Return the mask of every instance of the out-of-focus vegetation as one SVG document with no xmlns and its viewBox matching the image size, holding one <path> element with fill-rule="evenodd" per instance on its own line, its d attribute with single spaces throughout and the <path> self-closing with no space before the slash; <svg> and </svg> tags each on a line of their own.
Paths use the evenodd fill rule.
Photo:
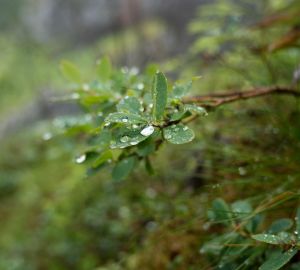
<svg viewBox="0 0 300 270">
<path fill-rule="evenodd" d="M 136 34 L 135 27 L 99 41 L 87 48 L 66 52 L 30 42 L 23 45 L 3 34 L 0 66 L 1 114 L 7 117 L 12 106 L 21 106 L 24 101 L 33 99 L 39 89 L 46 87 L 62 89 L 62 80 L 58 72 L 58 64 L 61 58 L 75 61 L 79 71 L 65 60 L 63 67 L 66 76 L 74 81 L 66 87 L 76 90 L 56 94 L 61 99 L 69 98 L 79 100 L 84 109 L 84 115 L 66 116 L 50 121 L 41 121 L 33 126 L 24 128 L 9 138 L 2 139 L 0 153 L 0 216 L 1 220 L 0 243 L 0 269 L 224 269 L 299 269 L 299 263 L 299 200 L 299 150 L 300 146 L 299 101 L 294 97 L 276 95 L 225 105 L 190 123 L 197 136 L 192 143 L 182 145 L 162 144 L 156 152 L 145 144 L 137 152 L 139 157 L 148 156 L 145 164 L 137 161 L 130 175 L 125 165 L 125 179 L 111 178 L 110 171 L 121 158 L 135 151 L 136 145 L 116 151 L 97 160 L 105 139 L 96 133 L 104 122 L 104 113 L 115 111 L 116 100 L 126 96 L 140 98 L 140 90 L 146 103 L 151 89 L 152 77 L 156 68 L 152 65 L 137 74 L 139 69 L 129 67 L 118 70 L 117 63 L 129 63 L 144 52 L 147 44 L 150 51 L 162 50 L 166 45 L 161 38 L 166 32 L 162 24 L 155 22 L 140 25 L 143 35 Z M 175 77 L 185 82 L 198 75 L 203 77 L 194 82 L 190 95 L 200 95 L 220 90 L 245 89 L 279 84 L 299 89 L 299 1 L 220 1 L 200 6 L 198 16 L 190 21 L 189 32 L 196 38 L 189 51 L 160 62 L 159 68 L 167 73 L 168 78 Z M 95 61 L 105 54 L 109 55 L 113 62 L 112 73 L 105 59 L 93 70 Z M 93 167 L 92 158 L 97 158 L 93 169 L 88 169 L 87 162 Z M 143 165 L 151 172 L 150 161 L 156 174 L 149 174 Z M 99 164 L 102 170 L 94 171 Z M 160 59 L 159 51 L 156 60 Z"/>
</svg>

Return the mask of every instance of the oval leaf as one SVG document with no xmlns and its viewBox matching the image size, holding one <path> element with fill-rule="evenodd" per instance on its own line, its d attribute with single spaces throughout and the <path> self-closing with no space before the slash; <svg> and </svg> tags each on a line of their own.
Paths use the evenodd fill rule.
<svg viewBox="0 0 300 270">
<path fill-rule="evenodd" d="M 187 111 L 198 114 L 202 116 L 207 116 L 208 114 L 205 108 L 204 108 L 200 106 L 198 106 L 194 104 L 187 104 L 185 105 L 184 106 L 184 110 Z"/>
<path fill-rule="evenodd" d="M 116 141 L 111 142 L 111 146 L 110 146 L 112 149 L 117 148 L 124 148 L 132 146 L 134 146 L 147 139 L 148 137 L 141 134 L 141 131 L 144 129 L 138 129 L 136 130 L 132 129 L 128 129 L 123 131 L 117 136 Z"/>
<path fill-rule="evenodd" d="M 138 115 L 126 113 L 119 112 L 115 112 L 108 115 L 105 120 L 106 123 L 114 123 L 133 124 L 140 124 L 147 123 L 147 120 L 142 117 Z"/>
<path fill-rule="evenodd" d="M 112 68 L 110 60 L 108 57 L 104 57 L 104 58 L 98 61 L 97 64 L 97 71 L 98 75 L 102 81 L 105 81 L 109 79 L 111 75 L 112 71 Z"/>
<path fill-rule="evenodd" d="M 133 169 L 136 162 L 136 158 L 132 156 L 123 159 L 117 163 L 112 172 L 112 176 L 114 180 L 122 180 L 126 178 L 131 172 Z"/>
<path fill-rule="evenodd" d="M 81 74 L 77 66 L 70 62 L 65 60 L 63 60 L 60 65 L 60 68 L 62 73 L 65 77 L 67 79 L 73 82 L 80 83 L 82 82 Z"/>
<path fill-rule="evenodd" d="M 194 139 L 195 136 L 193 130 L 192 130 L 188 127 L 181 124 L 177 124 L 179 125 L 174 125 L 164 128 L 163 133 L 165 139 L 169 142 L 173 144 L 182 144 L 190 142 Z"/>
<path fill-rule="evenodd" d="M 188 94 L 188 93 L 192 88 L 192 81 L 190 81 L 184 84 L 176 84 L 173 86 L 172 97 L 177 98 L 181 98 L 186 95 Z"/>
<path fill-rule="evenodd" d="M 138 98 L 134 97 L 126 97 L 120 101 L 117 105 L 117 109 L 120 113 L 121 112 L 136 114 L 140 114 L 143 110 L 143 108 Z"/>
</svg>

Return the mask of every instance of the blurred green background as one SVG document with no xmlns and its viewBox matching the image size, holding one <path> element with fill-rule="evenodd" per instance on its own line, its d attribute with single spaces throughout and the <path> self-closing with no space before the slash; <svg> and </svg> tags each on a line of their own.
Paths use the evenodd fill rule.
<svg viewBox="0 0 300 270">
<path fill-rule="evenodd" d="M 300 142 L 299 101 L 292 97 L 271 97 L 229 105 L 219 109 L 195 124 L 197 139 L 191 144 L 180 146 L 165 146 L 152 159 L 157 174 L 149 176 L 141 166 L 124 182 L 112 182 L 108 168 L 91 177 L 86 177 L 86 167 L 75 163 L 74 158 L 82 147 L 80 139 L 58 134 L 65 120 L 83 115 L 82 109 L 74 102 L 55 102 L 54 99 L 68 93 L 70 87 L 59 72 L 59 64 L 62 59 L 72 60 L 82 71 L 85 80 L 92 80 L 96 61 L 105 55 L 110 57 L 115 67 L 135 67 L 142 72 L 148 64 L 155 63 L 173 79 L 184 79 L 199 75 L 203 77 L 193 88 L 194 94 L 212 93 L 220 90 L 237 89 L 276 84 L 292 84 L 294 71 L 299 70 L 300 58 L 299 42 L 294 46 L 273 52 L 255 53 L 264 46 L 272 44 L 294 25 L 300 25 L 298 16 L 268 29 L 253 30 L 254 23 L 279 10 L 289 14 L 300 9 L 298 1 L 257 1 L 133 0 L 37 0 L 0 0 L 0 270 L 75 269 L 218 269 L 198 252 L 204 240 L 217 231 L 206 231 L 206 213 L 212 198 L 222 197 L 231 202 L 248 197 L 254 204 L 267 197 L 287 191 L 299 191 Z M 290 210 L 282 209 L 284 215 L 290 215 Z"/>
</svg>

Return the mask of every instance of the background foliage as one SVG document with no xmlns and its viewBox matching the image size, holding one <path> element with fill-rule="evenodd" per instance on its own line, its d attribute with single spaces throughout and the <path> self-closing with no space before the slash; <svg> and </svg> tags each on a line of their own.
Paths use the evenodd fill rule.
<svg viewBox="0 0 300 270">
<path fill-rule="evenodd" d="M 30 41 L 20 48 L 18 41 L 4 33 L 1 41 L 3 60 L 0 66 L 1 113 L 6 120 L 12 109 L 12 104 L 19 106 L 36 95 L 38 87 L 43 87 L 48 81 L 47 88 L 64 88 L 68 91 L 54 94 L 58 102 L 79 102 L 83 109 L 73 114 L 39 122 L 2 139 L 0 155 L 0 210 L 1 224 L 0 247 L 0 269 L 251 269 L 299 269 L 299 263 L 299 180 L 299 101 L 293 97 L 273 96 L 226 105 L 188 124 L 194 130 L 195 138 L 191 143 L 180 145 L 169 143 L 168 136 L 157 134 L 160 125 L 190 116 L 180 99 L 193 80 L 189 95 L 198 95 L 234 89 L 245 89 L 278 84 L 299 87 L 299 1 L 217 1 L 201 6 L 196 17 L 191 20 L 188 30 L 195 40 L 184 54 L 161 58 L 159 65 L 146 65 L 140 67 L 118 67 L 128 55 L 133 55 L 149 41 L 156 45 L 165 32 L 162 22 L 145 23 L 140 26 L 146 34 L 141 38 L 134 27 L 115 35 L 108 36 L 87 48 L 65 52 L 52 46 L 48 47 Z M 146 120 L 134 136 L 148 141 L 133 145 L 123 138 L 136 131 L 118 130 L 129 123 L 131 128 L 142 121 L 135 114 L 141 114 Z M 163 93 L 168 87 L 168 100 L 164 94 L 156 101 L 161 102 L 153 114 L 151 92 L 161 88 Z M 150 124 L 157 130 L 144 138 L 139 133 Z M 113 130 L 113 143 L 122 143 L 111 150 L 111 139 L 106 130 Z M 169 78 L 167 87 L 162 74 L 154 75 L 158 68 Z M 67 84 L 58 73 L 58 64 L 63 57 L 60 68 L 67 80 Z M 120 118 L 108 119 L 116 111 L 122 114 Z M 120 43 L 131 44 L 129 51 Z M 104 54 L 110 55 L 113 64 L 106 58 Z M 165 112 L 158 111 L 168 103 Z M 93 65 L 93 60 L 100 57 L 100 61 Z M 153 87 L 153 76 L 158 81 Z M 143 100 L 142 109 L 137 101 Z M 201 79 L 191 79 L 201 74 Z"/>
</svg>

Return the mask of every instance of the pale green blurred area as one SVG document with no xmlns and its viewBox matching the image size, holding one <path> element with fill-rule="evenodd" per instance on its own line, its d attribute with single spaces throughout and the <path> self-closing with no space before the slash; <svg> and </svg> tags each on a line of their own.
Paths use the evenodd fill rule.
<svg viewBox="0 0 300 270">
<path fill-rule="evenodd" d="M 300 127 L 299 122 L 299 102 L 292 97 L 250 101 L 218 110 L 194 126 L 197 133 L 197 140 L 191 144 L 175 147 L 166 145 L 153 158 L 156 175 L 148 176 L 141 164 L 125 182 L 112 182 L 109 169 L 87 179 L 85 166 L 75 164 L 74 158 L 81 148 L 81 141 L 61 136 L 52 138 L 52 131 L 58 127 L 55 117 L 73 116 L 82 112 L 76 108 L 54 106 L 51 98 L 68 92 L 69 85 L 59 72 L 59 64 L 62 59 L 72 60 L 79 67 L 86 82 L 93 80 L 95 61 L 107 54 L 115 67 L 136 66 L 142 71 L 146 65 L 155 62 L 173 79 L 202 75 L 193 88 L 194 93 L 199 94 L 237 87 L 246 88 L 256 85 L 266 85 L 274 83 L 266 65 L 239 42 L 241 36 L 251 39 L 260 38 L 245 31 L 224 31 L 224 35 L 211 35 L 197 39 L 197 33 L 208 28 L 217 28 L 221 25 L 219 20 L 198 21 L 200 16 L 208 16 L 217 10 L 196 9 L 200 1 L 179 1 L 171 0 L 164 4 L 160 1 L 88 1 L 70 0 L 42 1 L 0 0 L 0 270 L 73 269 L 104 269 L 108 270 L 131 269 L 198 269 L 205 262 L 198 252 L 202 237 L 199 229 L 202 225 L 210 199 L 221 195 L 231 200 L 249 196 L 256 202 L 278 188 L 299 190 L 298 177 Z M 294 69 L 299 63 L 299 49 L 294 48 L 271 57 L 269 62 L 275 65 L 278 83 L 290 83 Z M 222 59 L 210 59 L 209 55 L 220 51 L 220 45 L 228 36 L 237 40 L 235 50 L 226 52 Z M 220 1 L 218 15 L 232 10 L 238 16 L 253 19 L 245 9 L 234 9 L 234 1 Z M 286 1 L 266 1 L 264 5 L 272 10 L 283 7 Z M 258 9 L 264 6 L 260 1 L 254 1 Z M 264 190 L 260 197 L 256 197 L 257 190 Z M 131 8 L 139 3 L 137 10 Z M 232 29 L 240 27 L 233 23 Z"/>
</svg>

